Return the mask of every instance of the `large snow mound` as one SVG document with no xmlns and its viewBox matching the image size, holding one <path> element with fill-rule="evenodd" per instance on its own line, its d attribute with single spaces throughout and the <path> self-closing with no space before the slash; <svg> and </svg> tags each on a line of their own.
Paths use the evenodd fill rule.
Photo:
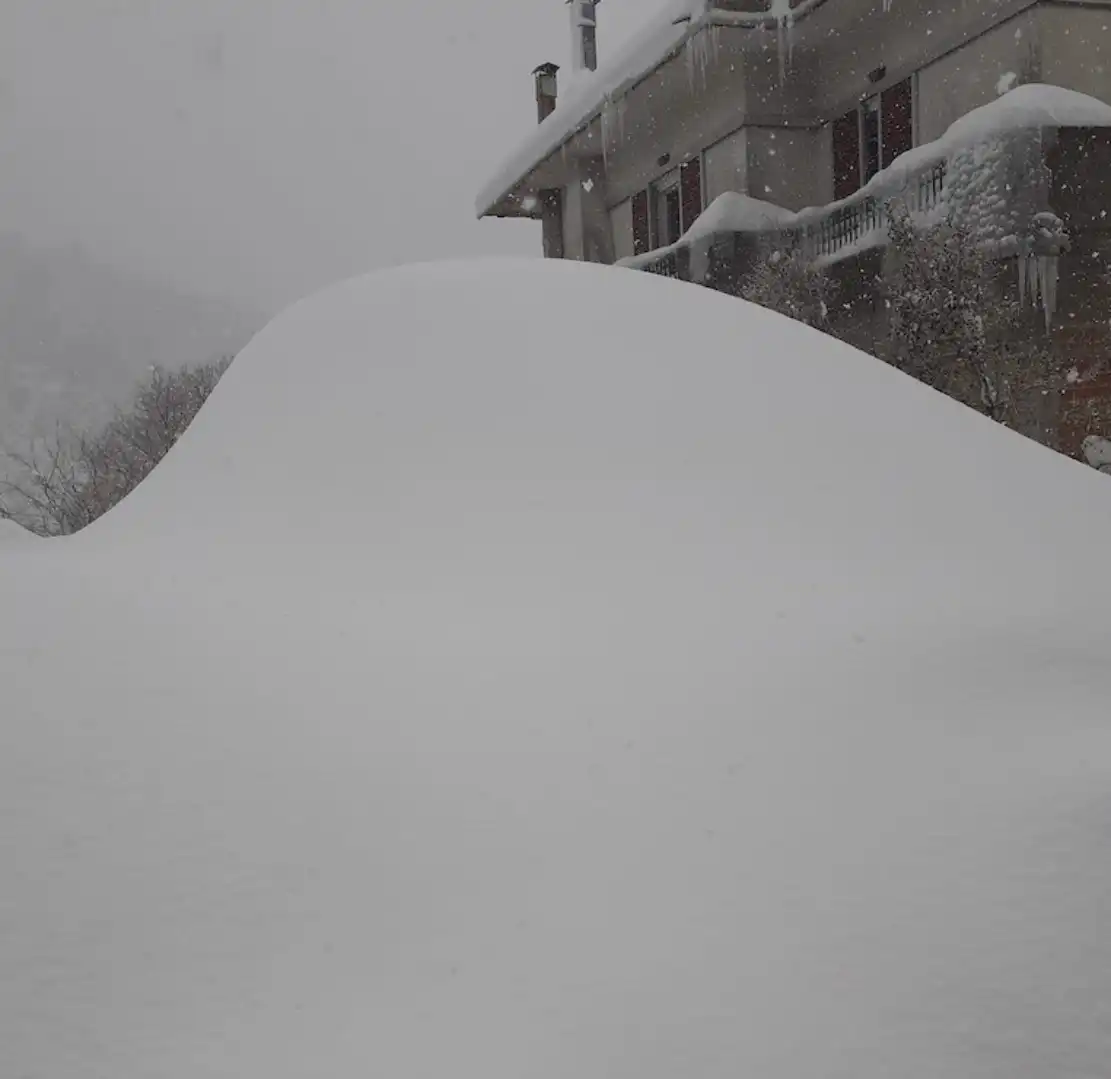
<svg viewBox="0 0 1111 1079">
<path fill-rule="evenodd" d="M 356 1075 L 669 1079 L 673 1076 L 1017 1079 L 1103 1074 L 1111 1054 L 1111 736 L 1105 559 L 1111 500 L 1106 478 L 1021 440 L 844 345 L 732 298 L 655 277 L 578 264 L 516 262 L 417 267 L 347 283 L 293 307 L 243 351 L 185 439 L 122 507 L 76 538 L 0 548 L 0 859 L 0 1037 L 5 1074 L 71 1079 L 226 1079 Z"/>
</svg>

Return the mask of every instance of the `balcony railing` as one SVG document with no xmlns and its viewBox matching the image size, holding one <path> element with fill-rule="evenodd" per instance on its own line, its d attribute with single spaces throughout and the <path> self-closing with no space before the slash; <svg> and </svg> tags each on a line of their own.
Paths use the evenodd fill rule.
<svg viewBox="0 0 1111 1079">
<path fill-rule="evenodd" d="M 886 238 L 886 206 L 891 201 L 902 200 L 915 217 L 926 216 L 939 207 L 945 196 L 947 165 L 944 159 L 902 176 L 900 184 L 888 183 L 877 189 L 871 184 L 847 199 L 833 205 L 800 212 L 797 223 L 747 236 L 777 246 L 799 249 L 815 261 L 837 261 L 868 247 L 882 245 Z M 689 281 L 690 247 L 682 243 L 630 260 L 630 264 L 643 271 Z"/>
<path fill-rule="evenodd" d="M 819 213 L 815 218 L 787 231 L 793 234 L 802 250 L 814 260 L 824 260 L 874 242 L 883 243 L 886 227 L 886 206 L 890 201 L 903 199 L 912 215 L 925 215 L 940 205 L 944 194 L 947 165 L 944 159 L 906 177 L 901 187 L 874 193 L 862 193 Z"/>
<path fill-rule="evenodd" d="M 677 278 L 681 277 L 679 264 L 678 253 L 675 249 L 667 249 L 657 258 L 639 267 L 644 271 L 666 277 Z"/>
</svg>

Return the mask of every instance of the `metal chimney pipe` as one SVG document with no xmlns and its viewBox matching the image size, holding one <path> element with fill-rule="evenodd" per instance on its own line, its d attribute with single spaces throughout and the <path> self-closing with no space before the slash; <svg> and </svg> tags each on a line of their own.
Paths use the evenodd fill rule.
<svg viewBox="0 0 1111 1079">
<path fill-rule="evenodd" d="M 597 67 L 597 6 L 602 0 L 566 0 L 571 12 L 572 44 L 572 69 L 576 71 L 585 70 L 594 71 Z"/>
<path fill-rule="evenodd" d="M 533 71 L 535 83 L 538 123 L 542 123 L 556 108 L 558 91 L 558 65 L 549 62 L 541 65 Z"/>
</svg>

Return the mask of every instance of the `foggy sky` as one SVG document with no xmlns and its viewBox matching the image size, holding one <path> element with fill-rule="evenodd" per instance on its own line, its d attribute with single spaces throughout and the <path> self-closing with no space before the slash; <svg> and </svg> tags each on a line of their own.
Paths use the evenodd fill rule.
<svg viewBox="0 0 1111 1079">
<path fill-rule="evenodd" d="M 68 0 L 0 0 L 0 228 L 48 245 L 76 243 L 102 261 L 272 311 L 331 281 L 383 265 L 461 255 L 539 253 L 538 227 L 528 222 L 474 221 L 473 202 L 477 188 L 535 119 L 530 70 L 543 60 L 567 61 L 569 37 L 564 0 Z M 601 59 L 644 17 L 660 8 L 659 0 L 609 0 L 599 9 Z"/>
</svg>

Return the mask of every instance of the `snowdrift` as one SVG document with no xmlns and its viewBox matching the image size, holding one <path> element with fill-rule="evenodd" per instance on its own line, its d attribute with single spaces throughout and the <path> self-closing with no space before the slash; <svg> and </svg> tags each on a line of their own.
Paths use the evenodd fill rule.
<svg viewBox="0 0 1111 1079">
<path fill-rule="evenodd" d="M 737 300 L 644 274 L 575 264 L 498 262 L 408 268 L 341 285 L 288 310 L 242 353 L 197 422 L 148 482 L 102 522 L 70 540 L 0 546 L 1 814 L 0 1035 L 5 1072 L 63 1079 L 293 1079 L 307 1074 L 665 1079 L 675 1075 L 932 1079 L 1102 1074 L 1111 1055 L 1111 739 L 1106 554 L 1111 498 L 1106 478 L 1011 435 L 851 349 Z"/>
</svg>

